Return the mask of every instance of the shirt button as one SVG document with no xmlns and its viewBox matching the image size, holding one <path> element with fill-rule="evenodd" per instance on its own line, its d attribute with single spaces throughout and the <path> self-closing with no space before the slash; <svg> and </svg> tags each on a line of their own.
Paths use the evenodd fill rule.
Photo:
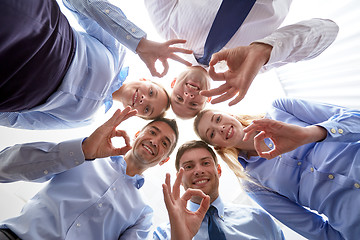
<svg viewBox="0 0 360 240">
<path fill-rule="evenodd" d="M 282 46 L 282 42 L 278 42 L 277 44 L 280 48 Z"/>
<path fill-rule="evenodd" d="M 128 36 L 127 34 L 126 39 L 130 40 L 131 36 L 129 34 Z"/>
<path fill-rule="evenodd" d="M 132 28 L 131 31 L 134 32 L 137 30 L 134 28 Z"/>
<path fill-rule="evenodd" d="M 280 158 L 283 156 L 280 154 L 279 157 Z"/>
<path fill-rule="evenodd" d="M 298 162 L 297 165 L 299 166 L 303 163 L 300 162 Z"/>
<path fill-rule="evenodd" d="M 79 162 L 77 161 L 74 162 L 76 163 L 74 164 L 79 165 Z"/>
<path fill-rule="evenodd" d="M 116 191 L 116 188 L 114 187 L 111 189 L 114 191 Z"/>
<path fill-rule="evenodd" d="M 341 134 L 344 132 L 343 129 L 338 129 L 338 133 Z"/>
<path fill-rule="evenodd" d="M 359 189 L 360 188 L 360 184 L 359 183 L 355 183 L 354 186 L 355 188 Z"/>
<path fill-rule="evenodd" d="M 311 172 L 314 172 L 314 168 L 312 166 L 310 169 Z"/>
<path fill-rule="evenodd" d="M 45 169 L 43 173 L 45 174 L 48 174 L 48 171 L 46 170 Z"/>
<path fill-rule="evenodd" d="M 330 131 L 333 133 L 336 133 L 336 131 L 333 127 Z"/>
<path fill-rule="evenodd" d="M 107 13 L 111 12 L 107 9 L 104 11 Z"/>
<path fill-rule="evenodd" d="M 102 203 L 100 203 L 97 205 L 101 208 L 102 207 Z"/>
<path fill-rule="evenodd" d="M 72 152 L 70 152 L 69 155 L 72 156 L 75 154 Z"/>
<path fill-rule="evenodd" d="M 273 145 L 271 142 L 269 145 L 270 149 Z"/>
<path fill-rule="evenodd" d="M 334 175 L 330 174 L 328 176 L 329 179 L 334 179 Z"/>
<path fill-rule="evenodd" d="M 77 223 L 76 226 L 79 227 L 82 225 L 79 223 Z"/>
</svg>

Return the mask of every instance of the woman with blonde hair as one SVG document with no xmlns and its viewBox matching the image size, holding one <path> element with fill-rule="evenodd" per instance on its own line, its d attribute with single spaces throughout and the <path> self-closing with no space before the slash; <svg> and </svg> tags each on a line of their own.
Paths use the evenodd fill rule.
<svg viewBox="0 0 360 240">
<path fill-rule="evenodd" d="M 268 212 L 290 228 L 309 239 L 356 239 L 360 234 L 360 209 L 357 205 L 360 201 L 360 111 L 333 105 L 293 99 L 277 99 L 273 104 L 265 117 L 258 116 L 250 117 L 236 116 L 212 110 L 205 110 L 199 113 L 194 122 L 194 129 L 201 139 L 214 146 L 218 153 L 238 177 L 249 181 L 244 181 L 247 193 Z"/>
</svg>

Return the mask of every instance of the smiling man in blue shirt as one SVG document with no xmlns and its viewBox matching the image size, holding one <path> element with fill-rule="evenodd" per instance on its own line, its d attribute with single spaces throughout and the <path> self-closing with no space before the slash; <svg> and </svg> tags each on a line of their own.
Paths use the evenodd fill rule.
<svg viewBox="0 0 360 240">
<path fill-rule="evenodd" d="M 214 152 L 204 141 L 191 141 L 180 146 L 177 153 L 175 165 L 179 175 L 180 168 L 184 168 L 181 183 L 185 190 L 194 189 L 200 190 L 210 197 L 210 205 L 216 209 L 215 220 L 222 231 L 227 240 L 252 239 L 284 239 L 283 233 L 269 215 L 262 210 L 258 208 L 234 204 L 224 203 L 219 195 L 219 179 L 221 175 L 221 169 Z M 175 230 L 184 229 L 183 225 L 177 225 L 173 222 L 180 223 L 179 219 L 183 219 L 182 224 L 187 226 L 184 231 L 191 233 L 197 224 L 194 222 L 195 214 L 191 214 L 187 213 L 186 209 L 180 207 L 180 210 L 170 212 L 167 205 L 171 225 Z M 199 240 L 213 239 L 208 230 L 209 217 L 205 216 L 202 220 L 200 228 L 192 239 Z M 171 234 L 174 234 L 169 224 L 157 227 L 153 235 L 154 239 L 171 239 Z M 188 208 L 191 212 L 195 212 L 202 207 L 201 201 L 204 199 L 200 194 L 193 194 L 188 203 Z M 181 236 L 192 235 L 181 232 Z M 218 240 L 225 238 L 216 238 Z"/>
<path fill-rule="evenodd" d="M 1 154 L 7 154 L 6 163 L 0 162 L 0 176 L 1 182 L 7 182 L 23 180 L 49 181 L 47 185 L 34 196 L 24 207 L 19 216 L 3 221 L 0 226 L 0 239 L 16 239 L 16 235 L 22 239 L 77 239 L 95 240 L 122 239 L 146 239 L 152 227 L 152 210 L 142 199 L 139 190 L 144 184 L 143 172 L 161 162 L 165 162 L 177 144 L 178 132 L 175 120 L 160 118 L 151 122 L 144 127 L 130 148 L 130 140 L 124 131 L 114 129 L 119 123 L 137 113 L 128 107 L 120 113 L 119 109 L 110 120 L 98 129 L 88 138 L 74 140 L 58 144 L 44 143 L 13 146 L 2 151 Z M 124 136 L 126 146 L 120 149 L 114 149 L 110 139 L 115 136 Z M 100 158 L 90 161 L 84 159 Z M 119 155 L 114 157 L 106 157 L 112 155 Z"/>
</svg>

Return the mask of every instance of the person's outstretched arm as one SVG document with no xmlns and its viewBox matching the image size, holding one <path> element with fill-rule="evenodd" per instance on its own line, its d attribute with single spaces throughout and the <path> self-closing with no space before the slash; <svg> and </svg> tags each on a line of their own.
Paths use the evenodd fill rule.
<svg viewBox="0 0 360 240">
<path fill-rule="evenodd" d="M 162 43 L 151 41 L 146 38 L 146 33 L 127 18 L 120 8 L 112 4 L 106 0 L 63 0 L 64 3 L 70 10 L 75 11 L 85 16 L 94 20 L 105 30 L 122 44 L 135 53 L 137 53 L 142 60 L 146 65 L 153 76 L 160 77 L 164 76 L 168 71 L 169 66 L 168 65 L 167 59 L 172 59 L 191 67 L 191 63 L 176 55 L 176 53 L 180 53 L 191 54 L 193 51 L 173 46 L 174 44 L 185 43 L 185 40 L 175 39 Z M 158 72 L 155 67 L 155 62 L 158 60 L 162 62 L 164 69 L 162 73 Z"/>
<path fill-rule="evenodd" d="M 335 39 L 339 28 L 333 21 L 324 19 L 313 19 L 304 21 L 291 25 L 283 27 L 263 39 L 255 41 L 248 46 L 241 46 L 231 49 L 224 50 L 214 54 L 209 64 L 209 74 L 213 80 L 226 82 L 219 87 L 214 89 L 201 91 L 201 95 L 208 97 L 219 96 L 211 101 L 213 104 L 232 99 L 228 105 L 234 105 L 241 101 L 245 96 L 252 82 L 260 70 L 264 71 L 290 63 L 311 59 L 322 53 L 326 48 L 330 46 Z M 225 72 L 215 72 L 214 66 L 219 62 L 225 60 L 229 69 Z"/>
<path fill-rule="evenodd" d="M 96 158 L 100 158 L 118 155 L 123 155 L 131 149 L 130 144 L 130 139 L 125 131 L 116 129 L 117 126 L 128 118 L 135 115 L 137 111 L 131 110 L 129 106 L 122 111 L 118 110 L 110 119 L 92 133 L 86 140 L 80 139 L 71 140 L 59 143 L 42 142 L 19 144 L 3 149 L 0 153 L 0 182 L 29 181 L 37 180 L 38 181 L 45 181 L 49 179 L 55 174 L 66 171 L 83 163 L 87 160 L 92 160 Z M 111 144 L 111 139 L 115 137 L 123 137 L 125 141 L 125 146 L 120 148 L 116 148 Z"/>
</svg>

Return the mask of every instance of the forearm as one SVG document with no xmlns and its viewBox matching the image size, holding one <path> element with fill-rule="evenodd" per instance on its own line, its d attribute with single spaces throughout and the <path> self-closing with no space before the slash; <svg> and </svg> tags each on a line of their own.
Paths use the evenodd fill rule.
<svg viewBox="0 0 360 240">
<path fill-rule="evenodd" d="M 273 46 L 272 52 L 269 61 L 263 68 L 266 70 L 283 65 L 287 63 L 295 62 L 303 60 L 308 60 L 314 58 L 323 52 L 326 48 L 330 46 L 335 39 L 337 35 L 339 28 L 333 21 L 325 19 L 312 19 L 310 20 L 302 21 L 298 23 L 280 28 L 270 35 L 255 42 L 265 43 Z"/>
<path fill-rule="evenodd" d="M 141 39 L 146 37 L 146 33 L 129 20 L 125 16 L 121 9 L 105 0 L 67 0 L 77 11 L 85 16 L 94 20 L 104 29 L 122 44 L 132 51 L 135 52 L 138 45 Z"/>
<path fill-rule="evenodd" d="M 78 139 L 76 140 L 66 141 L 58 144 L 54 143 L 42 142 L 15 145 L 11 147 L 6 148 L 0 152 L 0 182 L 26 181 L 30 181 L 42 178 L 46 180 L 52 177 L 54 174 L 62 172 L 82 164 L 85 160 L 81 146 L 82 139 Z"/>
</svg>

